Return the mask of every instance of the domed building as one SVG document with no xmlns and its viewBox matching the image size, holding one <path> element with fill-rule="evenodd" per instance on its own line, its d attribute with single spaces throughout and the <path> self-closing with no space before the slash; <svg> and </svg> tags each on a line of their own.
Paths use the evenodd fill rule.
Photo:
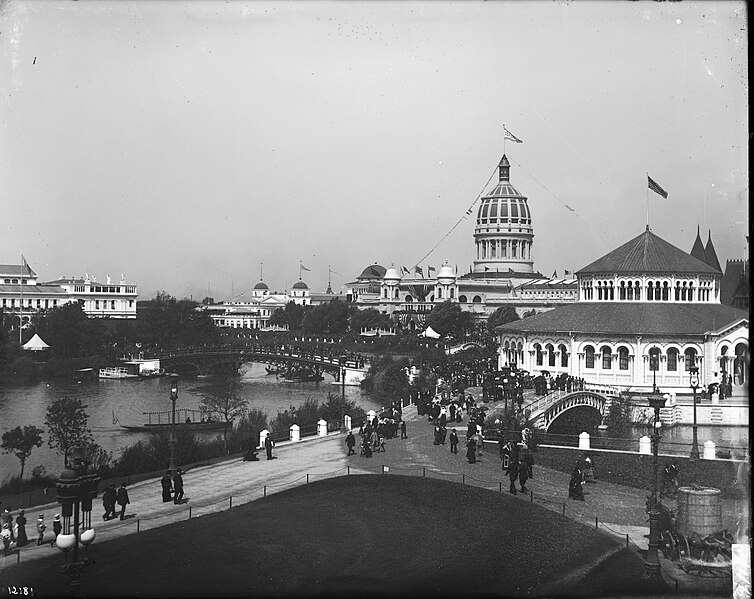
<svg viewBox="0 0 754 599">
<path fill-rule="evenodd" d="M 535 270 L 532 250 L 534 237 L 532 217 L 527 198 L 514 187 L 510 180 L 511 164 L 504 154 L 498 165 L 498 180 L 480 201 L 473 235 L 475 248 L 473 264 L 468 273 L 459 274 L 458 269 L 445 264 L 438 270 L 432 266 L 416 266 L 412 272 L 404 266 L 385 268 L 375 264 L 364 269 L 355 282 L 347 284 L 347 299 L 364 308 L 373 307 L 391 315 L 403 324 L 413 328 L 423 325 L 424 317 L 437 304 L 446 301 L 458 302 L 465 310 L 475 313 L 479 319 L 484 319 L 502 305 L 514 303 L 520 315 L 552 309 L 556 306 L 576 300 L 577 292 L 576 281 L 572 274 L 566 271 L 563 277 L 548 277 Z"/>
</svg>

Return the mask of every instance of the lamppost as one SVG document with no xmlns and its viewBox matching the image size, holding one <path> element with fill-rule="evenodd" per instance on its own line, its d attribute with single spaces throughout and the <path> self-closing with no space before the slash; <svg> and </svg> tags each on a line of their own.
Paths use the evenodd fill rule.
<svg viewBox="0 0 754 599">
<path fill-rule="evenodd" d="M 63 470 L 56 485 L 57 491 L 57 500 L 62 506 L 62 527 L 56 541 L 57 547 L 67 555 L 66 563 L 62 566 L 62 571 L 70 576 L 70 593 L 76 597 L 83 596 L 81 577 L 88 560 L 79 557 L 79 543 L 88 546 L 95 539 L 95 532 L 91 524 L 92 501 L 97 495 L 97 489 L 100 478 L 92 468 L 87 469 L 85 461 L 85 448 L 80 446 L 73 448 L 70 467 Z M 72 554 L 67 553 L 73 548 Z"/>
<path fill-rule="evenodd" d="M 692 459 L 699 459 L 699 454 L 697 432 L 697 397 L 696 395 L 700 380 L 699 377 L 699 368 L 694 366 L 689 368 L 690 376 L 690 386 L 693 392 L 693 432 L 692 445 L 690 457 Z"/>
<path fill-rule="evenodd" d="M 172 404 L 172 408 L 171 431 L 169 445 L 170 453 L 169 470 L 171 479 L 173 478 L 176 470 L 176 447 L 175 424 L 175 408 L 178 395 L 178 376 L 174 374 L 175 375 L 171 375 L 171 382 L 170 397 Z"/>
<path fill-rule="evenodd" d="M 654 409 L 655 415 L 651 439 L 653 448 L 653 466 L 652 493 L 647 504 L 648 508 L 650 527 L 647 557 L 644 564 L 644 578 L 650 578 L 658 580 L 662 579 L 658 552 L 660 504 L 658 497 L 658 450 L 660 439 L 660 409 L 665 406 L 666 398 L 657 391 L 648 396 L 649 406 Z"/>
</svg>

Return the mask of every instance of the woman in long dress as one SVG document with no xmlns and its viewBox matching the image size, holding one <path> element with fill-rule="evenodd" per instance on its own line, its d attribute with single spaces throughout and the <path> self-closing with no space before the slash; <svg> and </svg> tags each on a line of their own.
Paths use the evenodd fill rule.
<svg viewBox="0 0 754 599">
<path fill-rule="evenodd" d="M 470 437 L 467 443 L 467 449 L 466 456 L 469 463 L 472 464 L 476 463 L 476 443 L 473 437 Z"/>
<path fill-rule="evenodd" d="M 20 510 L 18 517 L 16 518 L 17 530 L 17 546 L 20 547 L 25 546 L 28 542 L 28 538 L 25 527 L 27 520 L 24 514 L 24 510 Z"/>
</svg>

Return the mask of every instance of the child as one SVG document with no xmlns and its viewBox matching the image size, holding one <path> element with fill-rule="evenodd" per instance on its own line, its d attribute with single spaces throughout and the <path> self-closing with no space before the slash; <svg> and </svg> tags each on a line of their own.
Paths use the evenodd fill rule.
<svg viewBox="0 0 754 599">
<path fill-rule="evenodd" d="M 4 523 L 0 532 L 0 536 L 2 537 L 3 549 L 3 556 L 6 556 L 10 552 L 11 538 L 10 526 L 6 523 Z"/>
<path fill-rule="evenodd" d="M 60 515 L 56 514 L 53 521 L 53 528 L 54 538 L 51 542 L 51 547 L 55 545 L 57 538 L 60 533 L 62 529 L 62 525 L 60 519 Z"/>
<path fill-rule="evenodd" d="M 43 545 L 44 541 L 44 533 L 46 529 L 46 525 L 44 521 L 44 514 L 40 514 L 38 520 L 36 524 L 36 528 L 38 533 L 38 539 L 37 544 L 38 546 Z"/>
</svg>

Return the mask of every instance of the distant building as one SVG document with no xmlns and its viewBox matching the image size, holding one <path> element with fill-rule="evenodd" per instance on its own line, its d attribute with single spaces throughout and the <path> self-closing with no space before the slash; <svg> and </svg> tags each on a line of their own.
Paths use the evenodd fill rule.
<svg viewBox="0 0 754 599">
<path fill-rule="evenodd" d="M 462 308 L 484 319 L 502 305 L 514 304 L 520 316 L 527 313 L 544 311 L 576 300 L 578 291 L 573 272 L 565 271 L 563 277 L 548 277 L 535 270 L 532 250 L 534 233 L 528 200 L 510 183 L 510 162 L 504 154 L 498 166 L 498 183 L 480 200 L 474 233 L 475 257 L 473 266 L 468 273 L 459 275 L 458 270 L 446 264 L 438 270 L 431 266 L 414 268 L 413 272 L 406 268 L 384 267 L 378 264 L 367 266 L 355 281 L 346 284 L 346 298 L 361 308 L 372 307 L 388 314 L 410 328 L 422 326 L 426 315 L 437 304 L 448 300 L 459 303 Z"/>
<path fill-rule="evenodd" d="M 0 306 L 6 312 L 18 314 L 24 323 L 30 322 L 32 316 L 43 310 L 54 308 L 70 302 L 78 301 L 87 315 L 91 317 L 123 319 L 136 319 L 136 300 L 138 295 L 136 286 L 125 282 L 123 277 L 119 283 L 111 283 L 108 277 L 106 284 L 97 283 L 95 279 L 88 276 L 78 279 L 62 277 L 54 281 L 40 282 L 38 275 L 27 263 L 20 265 L 0 265 Z"/>
</svg>

